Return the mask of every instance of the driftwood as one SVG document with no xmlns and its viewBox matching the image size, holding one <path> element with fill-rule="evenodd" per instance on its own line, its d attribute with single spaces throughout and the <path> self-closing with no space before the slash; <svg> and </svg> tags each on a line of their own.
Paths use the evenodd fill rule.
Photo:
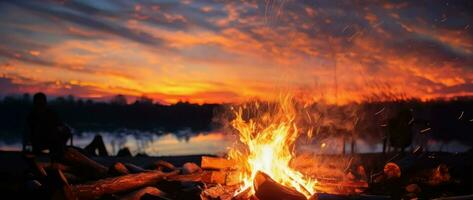
<svg viewBox="0 0 473 200">
<path fill-rule="evenodd" d="M 152 185 L 159 181 L 164 179 L 169 176 L 177 174 L 177 171 L 166 173 L 159 171 L 149 171 L 151 172 L 146 172 L 134 174 L 130 174 L 118 177 L 102 179 L 91 183 L 86 184 L 82 184 L 71 186 L 72 191 L 74 192 L 79 199 L 93 199 L 101 197 L 102 195 L 128 191 L 139 188 Z"/>
<path fill-rule="evenodd" d="M 72 166 L 72 170 L 77 171 L 81 176 L 93 179 L 98 179 L 103 178 L 107 176 L 108 168 L 90 159 L 75 149 L 70 147 L 65 150 L 63 159 L 65 164 Z"/>
<path fill-rule="evenodd" d="M 299 192 L 291 188 L 289 188 L 278 183 L 262 172 L 257 172 L 254 181 L 255 196 L 260 200 L 271 200 L 275 199 L 294 200 L 308 200 L 305 196 Z"/>
<path fill-rule="evenodd" d="M 216 157 L 202 156 L 201 163 L 201 168 L 204 169 L 218 169 L 216 170 L 225 169 L 234 169 L 236 165 L 237 164 L 233 161 L 223 158 Z"/>
</svg>

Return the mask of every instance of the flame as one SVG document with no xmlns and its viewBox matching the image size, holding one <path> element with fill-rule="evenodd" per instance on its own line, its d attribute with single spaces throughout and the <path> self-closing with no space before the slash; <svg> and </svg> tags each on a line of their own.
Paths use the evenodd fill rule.
<svg viewBox="0 0 473 200">
<path fill-rule="evenodd" d="M 264 103 L 256 102 L 248 103 L 232 108 L 232 112 L 235 118 L 231 121 L 231 125 L 237 132 L 239 137 L 240 145 L 231 148 L 228 155 L 230 159 L 235 160 L 238 165 L 241 175 L 242 186 L 236 193 L 236 195 L 248 189 L 254 195 L 253 181 L 258 171 L 264 172 L 277 182 L 285 186 L 293 188 L 300 192 L 308 198 L 316 192 L 314 188 L 316 181 L 289 167 L 292 158 L 294 158 L 294 146 L 296 139 L 304 133 L 297 127 L 297 113 L 301 113 L 297 105 L 293 98 L 287 96 L 282 98 L 276 103 Z M 309 129 L 305 134 L 310 137 L 312 131 Z"/>
</svg>

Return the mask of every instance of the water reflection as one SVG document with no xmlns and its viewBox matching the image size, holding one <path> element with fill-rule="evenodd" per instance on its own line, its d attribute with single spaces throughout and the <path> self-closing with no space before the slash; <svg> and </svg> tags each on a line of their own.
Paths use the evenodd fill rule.
<svg viewBox="0 0 473 200">
<path fill-rule="evenodd" d="M 172 133 L 162 133 L 126 130 L 121 130 L 112 132 L 85 132 L 74 135 L 74 145 L 83 148 L 92 141 L 96 134 L 102 135 L 104 141 L 107 149 L 111 155 L 115 155 L 122 147 L 128 147 L 133 155 L 140 153 L 144 153 L 150 156 L 194 155 L 201 154 L 223 155 L 236 139 L 235 137 L 219 132 L 204 132 L 196 133 L 189 130 L 185 130 Z M 314 142 L 309 144 L 305 143 L 300 143 L 297 147 L 298 152 L 311 152 L 319 154 L 340 154 L 343 146 L 339 138 L 328 138 L 323 140 Z M 442 143 L 434 140 L 429 140 L 427 145 L 429 151 L 436 151 L 440 150 L 450 152 L 462 152 L 467 151 L 470 147 L 462 144 L 457 141 L 451 141 L 446 143 Z M 21 151 L 21 140 L 17 137 L 0 137 L 0 150 L 17 151 Z M 382 143 L 371 144 L 363 140 L 356 140 L 356 147 L 355 151 L 358 153 L 365 153 L 382 152 Z M 350 148 L 350 144 L 346 144 L 346 150 Z"/>
<path fill-rule="evenodd" d="M 136 153 L 144 153 L 151 156 L 162 156 L 206 154 L 220 155 L 225 153 L 227 148 L 234 140 L 231 136 L 225 135 L 219 132 L 211 132 L 193 133 L 186 130 L 173 133 L 158 133 L 124 130 L 123 131 L 109 132 L 82 132 L 84 133 L 74 135 L 74 145 L 83 148 L 91 142 L 96 134 L 102 135 L 104 141 L 107 149 L 112 155 L 116 155 L 119 150 L 124 147 L 128 147 L 134 156 Z M 17 151 L 21 150 L 21 139 L 11 139 L 7 140 L 0 140 L 0 150 Z"/>
</svg>

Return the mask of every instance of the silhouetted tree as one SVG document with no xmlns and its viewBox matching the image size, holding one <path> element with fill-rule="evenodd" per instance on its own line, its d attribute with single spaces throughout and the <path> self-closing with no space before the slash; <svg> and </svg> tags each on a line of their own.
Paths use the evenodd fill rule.
<svg viewBox="0 0 473 200">
<path fill-rule="evenodd" d="M 389 119 L 388 124 L 388 138 L 389 142 L 392 147 L 397 148 L 404 152 L 405 148 L 411 145 L 413 137 L 411 126 L 412 115 L 409 109 L 405 108 L 401 108 L 399 111 L 393 118 Z"/>
<path fill-rule="evenodd" d="M 127 100 L 125 96 L 123 95 L 117 95 L 113 97 L 110 102 L 112 102 L 110 103 L 116 105 L 120 105 L 122 106 L 127 104 Z"/>
</svg>

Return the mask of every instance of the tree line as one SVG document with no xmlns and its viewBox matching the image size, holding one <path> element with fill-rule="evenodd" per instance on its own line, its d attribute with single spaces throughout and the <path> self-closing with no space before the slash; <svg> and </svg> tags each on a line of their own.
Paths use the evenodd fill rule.
<svg viewBox="0 0 473 200">
<path fill-rule="evenodd" d="M 213 126 L 212 122 L 213 112 L 217 104 L 204 104 L 200 105 L 187 102 L 180 102 L 169 105 L 163 105 L 155 102 L 151 99 L 146 97 L 139 98 L 132 103 L 128 104 L 125 97 L 121 95 L 117 95 L 108 102 L 90 100 L 78 99 L 73 96 L 59 97 L 48 100 L 48 104 L 58 115 L 64 122 L 78 132 L 85 131 L 102 130 L 102 131 L 122 129 L 128 129 L 152 131 L 160 131 L 171 132 L 187 128 L 193 131 L 203 131 L 210 130 Z M 20 96 L 6 96 L 0 102 L 0 131 L 4 134 L 18 134 L 25 130 L 26 122 L 26 118 L 32 107 L 32 95 L 28 94 L 24 94 Z"/>
<path fill-rule="evenodd" d="M 315 140 L 334 136 L 342 138 L 344 143 L 352 143 L 352 150 L 356 139 L 362 139 L 373 144 L 382 141 L 384 149 L 391 148 L 401 150 L 411 145 L 413 141 L 420 143 L 426 142 L 425 138 L 433 138 L 445 142 L 456 140 L 468 145 L 473 145 L 473 97 L 459 97 L 454 99 L 423 101 L 413 99 L 390 101 L 372 101 L 338 106 L 315 103 L 311 106 L 311 112 L 318 114 L 317 124 L 311 124 L 317 126 Z M 131 103 L 127 103 L 126 97 L 118 95 L 107 102 L 79 99 L 72 96 L 59 97 L 49 100 L 49 104 L 58 114 L 63 121 L 77 131 L 113 131 L 119 129 L 131 129 L 135 130 L 173 132 L 184 129 L 190 129 L 195 132 L 206 131 L 221 127 L 221 123 L 215 119 L 225 106 L 218 104 L 195 104 L 187 102 L 180 102 L 169 105 L 164 105 L 154 102 L 150 98 L 142 97 Z M 0 100 L 0 133 L 4 135 L 9 134 L 16 137 L 25 130 L 25 120 L 32 107 L 32 100 L 30 94 L 7 96 Z"/>
</svg>

